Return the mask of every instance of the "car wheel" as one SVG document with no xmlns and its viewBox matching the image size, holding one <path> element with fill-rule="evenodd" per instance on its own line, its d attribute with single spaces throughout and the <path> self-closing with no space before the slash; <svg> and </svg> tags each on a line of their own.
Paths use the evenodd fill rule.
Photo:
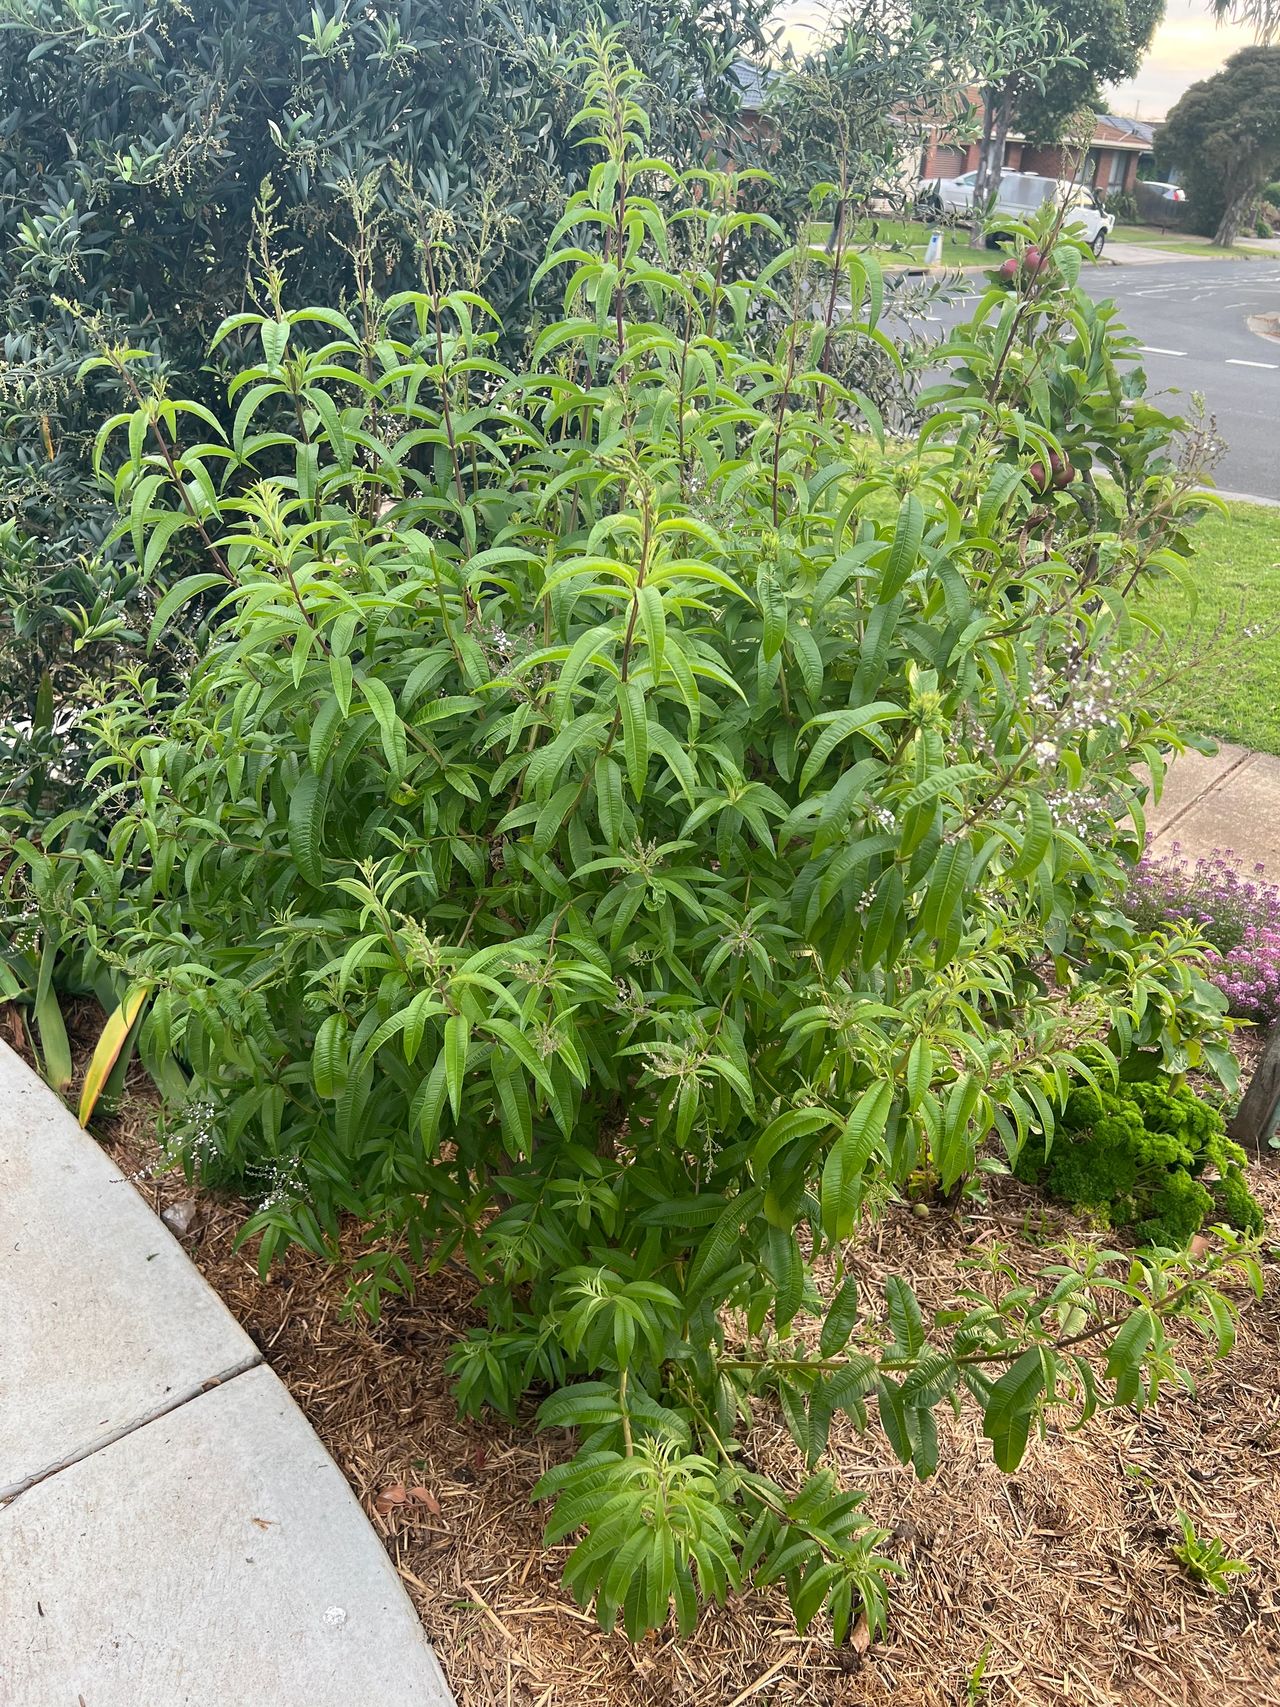
<svg viewBox="0 0 1280 1707">
<path fill-rule="evenodd" d="M 1100 257 L 1103 251 L 1107 234 L 1105 230 L 1100 230 L 1093 239 L 1090 246 L 1095 257 Z"/>
</svg>

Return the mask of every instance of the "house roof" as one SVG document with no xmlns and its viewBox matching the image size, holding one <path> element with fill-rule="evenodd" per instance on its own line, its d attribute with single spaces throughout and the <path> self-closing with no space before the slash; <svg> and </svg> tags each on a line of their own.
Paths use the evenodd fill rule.
<svg viewBox="0 0 1280 1707">
<path fill-rule="evenodd" d="M 1107 113 L 1098 115 L 1093 140 L 1094 145 L 1107 146 L 1123 150 L 1149 151 L 1153 146 L 1154 131 L 1152 125 L 1143 121 Z"/>
<path fill-rule="evenodd" d="M 1095 117 L 1095 126 L 1090 146 L 1112 148 L 1122 151 L 1147 152 L 1153 149 L 1155 126 L 1151 123 L 1108 113 L 1097 113 Z M 980 113 L 982 104 L 982 95 L 979 87 L 971 86 L 964 91 L 964 98 Z M 1024 142 L 1028 139 L 1020 130 L 1010 129 L 1007 141 Z M 934 124 L 941 125 L 945 122 L 940 114 Z"/>
<path fill-rule="evenodd" d="M 763 109 L 769 88 L 777 80 L 778 72 L 744 58 L 738 58 L 733 61 L 728 74 L 740 91 L 743 111 L 755 112 Z"/>
</svg>

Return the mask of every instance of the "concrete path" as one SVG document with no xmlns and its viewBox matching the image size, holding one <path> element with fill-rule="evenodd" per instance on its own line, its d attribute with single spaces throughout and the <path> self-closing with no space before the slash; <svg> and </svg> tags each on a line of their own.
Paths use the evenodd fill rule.
<svg viewBox="0 0 1280 1707">
<path fill-rule="evenodd" d="M 397 1574 L 344 1479 L 277 1378 L 159 1220 L 58 1100 L 8 1048 L 0 1047 L 0 1707 L 448 1707 L 453 1700 Z"/>
<path fill-rule="evenodd" d="M 1185 263 L 1206 260 L 1203 255 L 1190 254 L 1175 248 L 1161 248 L 1155 245 L 1141 244 L 1109 239 L 1104 247 L 1102 261 L 1118 265 L 1153 265 L 1167 263 Z M 1229 258 L 1224 251 L 1223 260 Z"/>
<path fill-rule="evenodd" d="M 1233 852 L 1242 862 L 1247 874 L 1257 862 L 1265 864 L 1268 879 L 1280 883 L 1280 758 L 1254 753 L 1243 747 L 1224 742 L 1212 758 L 1188 751 L 1172 763 L 1161 800 L 1148 816 L 1155 854 L 1170 854 L 1177 843 L 1181 852 L 1192 860 L 1217 850 Z"/>
</svg>

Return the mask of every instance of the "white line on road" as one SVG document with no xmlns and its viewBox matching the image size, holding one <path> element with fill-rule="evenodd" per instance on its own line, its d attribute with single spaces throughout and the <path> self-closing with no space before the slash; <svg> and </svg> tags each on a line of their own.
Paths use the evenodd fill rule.
<svg viewBox="0 0 1280 1707">
<path fill-rule="evenodd" d="M 1228 358 L 1225 365 L 1239 365 L 1254 368 L 1259 368 L 1273 370 L 1277 367 L 1276 363 L 1254 361 L 1235 358 Z"/>
<path fill-rule="evenodd" d="M 1159 354 L 1169 356 L 1185 356 L 1186 352 L 1179 350 L 1169 349 L 1151 346 L 1140 346 L 1141 353 L 1148 353 Z"/>
</svg>

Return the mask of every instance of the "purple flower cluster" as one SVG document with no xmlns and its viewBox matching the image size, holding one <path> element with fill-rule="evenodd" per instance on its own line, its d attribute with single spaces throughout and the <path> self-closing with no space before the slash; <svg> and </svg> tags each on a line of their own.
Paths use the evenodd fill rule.
<svg viewBox="0 0 1280 1707">
<path fill-rule="evenodd" d="M 1209 977 L 1227 997 L 1232 1015 L 1268 1023 L 1280 1017 L 1280 888 L 1264 880 L 1264 866 L 1256 865 L 1249 877 L 1242 872 L 1240 860 L 1227 848 L 1189 863 L 1174 842 L 1171 856 L 1155 858 L 1148 851 L 1138 865 L 1125 895 L 1124 908 L 1139 926 L 1149 929 L 1178 920 L 1189 920 L 1213 946 Z"/>
</svg>

